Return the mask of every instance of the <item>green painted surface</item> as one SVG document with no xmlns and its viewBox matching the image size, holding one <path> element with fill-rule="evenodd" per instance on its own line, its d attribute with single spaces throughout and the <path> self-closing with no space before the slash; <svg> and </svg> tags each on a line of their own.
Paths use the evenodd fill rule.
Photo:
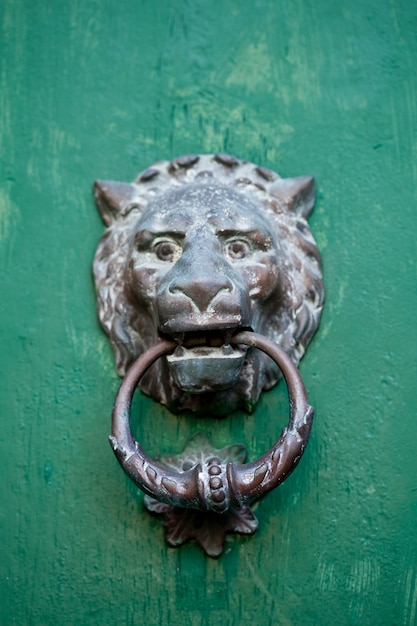
<svg viewBox="0 0 417 626">
<path fill-rule="evenodd" d="M 0 200 L 2 355 L 0 624 L 4 625 L 216 625 L 414 625 L 417 620 L 417 478 L 415 394 L 416 355 L 417 11 L 416 4 L 402 0 L 332 2 L 328 0 L 186 1 L 93 0 L 52 2 L 5 0 L 1 3 Z M 165 547 L 159 522 L 141 511 L 141 497 L 120 470 L 107 443 L 111 406 L 118 384 L 109 347 L 97 324 L 90 264 L 102 228 L 90 194 L 94 178 L 129 180 L 154 160 L 192 152 L 227 151 L 278 170 L 284 176 L 315 174 L 320 192 L 311 223 L 324 256 L 327 303 L 321 328 L 300 367 L 318 415 L 310 446 L 293 477 L 256 507 L 261 530 L 253 538 L 232 538 L 220 561 L 209 560 L 193 544 L 176 551 Z M 264 396 L 254 417 L 236 415 L 220 424 L 174 417 L 145 399 L 136 401 L 143 418 L 137 428 L 149 452 L 180 450 L 189 433 L 204 429 L 218 445 L 242 440 L 255 455 L 273 441 L 286 416 L 286 392 L 282 386 Z"/>
</svg>

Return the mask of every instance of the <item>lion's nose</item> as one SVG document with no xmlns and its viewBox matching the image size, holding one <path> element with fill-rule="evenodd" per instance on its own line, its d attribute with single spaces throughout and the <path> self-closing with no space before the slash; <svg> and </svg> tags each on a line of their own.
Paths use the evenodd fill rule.
<svg viewBox="0 0 417 626">
<path fill-rule="evenodd" d="M 218 294 L 222 292 L 233 292 L 233 284 L 227 277 L 219 275 L 220 276 L 206 276 L 196 277 L 192 280 L 188 277 L 183 278 L 179 277 L 173 280 L 170 284 L 168 290 L 173 294 L 182 294 L 188 297 L 198 308 L 202 312 L 207 311 L 211 303 Z"/>
</svg>

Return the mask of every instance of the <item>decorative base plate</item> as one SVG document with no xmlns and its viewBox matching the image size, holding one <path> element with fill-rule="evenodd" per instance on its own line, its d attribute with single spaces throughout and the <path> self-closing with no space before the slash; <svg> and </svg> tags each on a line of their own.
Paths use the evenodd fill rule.
<svg viewBox="0 0 417 626">
<path fill-rule="evenodd" d="M 258 521 L 248 505 L 240 508 L 233 508 L 224 513 L 204 512 L 192 509 L 179 508 L 161 502 L 149 496 L 145 496 L 144 503 L 148 511 L 164 518 L 165 538 L 168 545 L 176 547 L 190 540 L 194 540 L 201 546 L 208 556 L 216 558 L 222 554 L 227 534 L 233 533 L 244 534 L 254 534 L 258 527 Z M 228 446 L 219 450 L 213 448 L 207 438 L 200 434 L 196 434 L 188 441 L 184 450 L 180 455 L 160 455 L 159 462 L 169 468 L 184 472 L 199 463 L 203 463 L 212 458 L 218 459 L 223 463 L 229 462 L 244 463 L 246 456 L 246 448 L 240 444 Z"/>
</svg>

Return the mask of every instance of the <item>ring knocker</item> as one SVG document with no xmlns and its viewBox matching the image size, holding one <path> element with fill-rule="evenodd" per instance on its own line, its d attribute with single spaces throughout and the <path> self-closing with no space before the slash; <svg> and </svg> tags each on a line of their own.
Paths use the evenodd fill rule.
<svg viewBox="0 0 417 626">
<path fill-rule="evenodd" d="M 171 470 L 147 456 L 140 445 L 133 437 L 130 426 L 130 412 L 132 399 L 140 378 L 156 359 L 174 350 L 177 344 L 173 341 L 163 340 L 143 354 L 132 366 L 124 378 L 116 398 L 113 413 L 111 444 L 118 460 L 126 474 L 142 490 L 155 499 L 173 506 L 222 513 L 234 507 L 241 507 L 262 496 L 282 483 L 296 467 L 308 442 L 314 411 L 308 402 L 304 385 L 298 370 L 286 354 L 273 342 L 256 333 L 242 332 L 232 338 L 231 343 L 255 347 L 266 353 L 277 363 L 287 383 L 290 405 L 290 416 L 288 426 L 282 432 L 277 442 L 261 457 L 251 463 L 236 465 L 230 462 L 224 463 L 219 459 L 209 459 L 203 464 L 198 464 L 186 471 L 180 472 Z"/>
</svg>

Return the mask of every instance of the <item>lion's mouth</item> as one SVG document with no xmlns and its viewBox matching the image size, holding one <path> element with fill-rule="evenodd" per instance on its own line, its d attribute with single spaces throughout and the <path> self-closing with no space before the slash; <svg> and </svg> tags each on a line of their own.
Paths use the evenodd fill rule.
<svg viewBox="0 0 417 626">
<path fill-rule="evenodd" d="M 173 354 L 166 357 L 172 375 L 176 383 L 180 388 L 188 393 L 195 394 L 225 390 L 234 386 L 238 380 L 246 355 L 247 348 L 243 347 L 232 346 L 230 342 L 233 335 L 243 328 L 231 328 L 227 329 L 213 329 L 196 332 L 182 333 L 172 333 L 173 338 L 177 341 L 178 345 Z"/>
</svg>

